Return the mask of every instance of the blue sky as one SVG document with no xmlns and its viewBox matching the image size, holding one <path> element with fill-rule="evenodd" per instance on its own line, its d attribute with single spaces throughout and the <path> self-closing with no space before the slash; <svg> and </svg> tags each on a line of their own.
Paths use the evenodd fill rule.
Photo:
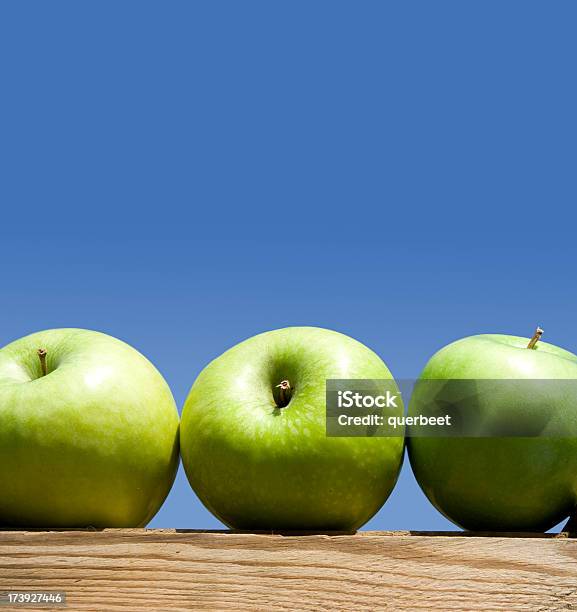
<svg viewBox="0 0 577 612">
<path fill-rule="evenodd" d="M 435 350 L 459 337 L 486 331 L 530 335 L 537 324 L 545 328 L 547 340 L 577 352 L 575 211 L 576 123 L 577 93 L 574 76 L 576 4 L 562 1 L 546 7 L 536 2 L 170 2 L 61 2 L 4 2 L 0 8 L 1 97 L 0 140 L 0 255 L 2 263 L 0 345 L 38 329 L 66 326 L 90 327 L 118 336 L 144 352 L 168 379 L 180 407 L 196 375 L 209 361 L 240 340 L 265 330 L 290 325 L 317 325 L 345 332 L 375 349 L 399 378 L 415 377 Z M 450 527 L 421 494 L 407 465 L 391 499 L 367 527 L 378 529 L 438 529 Z M 206 528 L 219 525 L 200 505 L 180 473 L 172 493 L 151 525 Z"/>
</svg>

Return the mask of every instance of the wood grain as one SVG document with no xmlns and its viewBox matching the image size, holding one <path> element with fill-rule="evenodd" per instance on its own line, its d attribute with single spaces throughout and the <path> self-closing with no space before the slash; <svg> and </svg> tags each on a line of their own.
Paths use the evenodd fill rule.
<svg viewBox="0 0 577 612">
<path fill-rule="evenodd" d="M 113 611 L 122 610 L 411 610 L 426 609 L 453 610 L 577 610 L 577 541 L 562 535 L 556 537 L 525 534 L 514 538 L 507 535 L 485 537 L 480 534 L 435 534 L 400 532 L 364 532 L 354 535 L 282 535 L 137 529 L 92 531 L 0 531 L 0 590 L 66 590 L 69 610 Z"/>
</svg>

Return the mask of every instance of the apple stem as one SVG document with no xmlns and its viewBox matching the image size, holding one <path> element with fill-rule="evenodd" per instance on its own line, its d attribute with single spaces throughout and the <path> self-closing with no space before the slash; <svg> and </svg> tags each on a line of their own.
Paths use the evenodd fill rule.
<svg viewBox="0 0 577 612">
<path fill-rule="evenodd" d="M 41 348 L 37 350 L 37 353 L 40 361 L 42 373 L 43 376 L 46 376 L 47 372 L 46 359 L 47 351 Z"/>
<path fill-rule="evenodd" d="M 281 408 L 286 407 L 290 401 L 292 394 L 291 386 L 289 380 L 284 380 L 274 387 L 279 389 L 278 396 L 277 406 Z"/>
<path fill-rule="evenodd" d="M 538 326 L 533 336 L 530 340 L 527 346 L 528 349 L 534 349 L 537 343 L 540 339 L 542 335 L 545 332 L 539 327 Z"/>
</svg>

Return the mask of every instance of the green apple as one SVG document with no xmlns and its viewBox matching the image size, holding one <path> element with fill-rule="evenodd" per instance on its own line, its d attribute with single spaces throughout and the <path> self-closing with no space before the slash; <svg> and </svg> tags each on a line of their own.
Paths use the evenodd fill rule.
<svg viewBox="0 0 577 612">
<path fill-rule="evenodd" d="M 178 413 L 170 389 L 161 375 L 145 357 L 124 342 L 101 333 L 79 329 L 55 329 L 32 334 L 11 343 L 0 350 L 0 525 L 26 527 L 133 527 L 145 525 L 158 510 L 172 485 L 178 463 Z"/>
<path fill-rule="evenodd" d="M 462 339 L 443 348 L 432 357 L 423 370 L 410 402 L 409 415 L 437 415 L 442 412 L 450 411 L 460 424 L 473 421 L 477 430 L 474 437 L 418 436 L 407 438 L 408 453 L 413 471 L 421 487 L 434 506 L 454 523 L 468 530 L 493 531 L 546 531 L 570 514 L 577 501 L 577 393 L 577 356 L 563 349 L 539 340 L 542 330 L 538 330 L 532 339 L 505 335 L 480 335 Z M 460 389 L 458 381 L 470 382 L 470 394 L 451 400 L 451 390 Z M 449 381 L 441 394 L 438 381 Z"/>
<path fill-rule="evenodd" d="M 240 529 L 289 530 L 355 530 L 372 517 L 387 499 L 395 484 L 401 466 L 404 448 L 404 438 L 326 437 L 326 379 L 393 379 L 390 371 L 375 353 L 354 339 L 333 331 L 311 327 L 292 327 L 260 334 L 233 347 L 208 365 L 195 381 L 184 406 L 181 427 L 181 455 L 190 484 L 206 507 L 228 526 Z"/>
</svg>

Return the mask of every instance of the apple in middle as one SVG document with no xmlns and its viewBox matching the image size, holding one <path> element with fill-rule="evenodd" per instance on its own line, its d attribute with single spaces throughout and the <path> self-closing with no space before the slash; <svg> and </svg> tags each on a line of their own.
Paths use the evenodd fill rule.
<svg viewBox="0 0 577 612">
<path fill-rule="evenodd" d="M 373 516 L 383 504 L 395 485 L 403 461 L 404 437 L 330 437 L 326 435 L 326 404 L 325 385 L 327 379 L 393 379 L 390 371 L 376 354 L 358 341 L 337 332 L 313 327 L 292 327 L 260 334 L 235 346 L 209 364 L 197 378 L 185 403 L 181 424 L 181 452 L 184 467 L 191 486 L 208 509 L 229 527 L 250 530 L 356 530 Z"/>
</svg>

